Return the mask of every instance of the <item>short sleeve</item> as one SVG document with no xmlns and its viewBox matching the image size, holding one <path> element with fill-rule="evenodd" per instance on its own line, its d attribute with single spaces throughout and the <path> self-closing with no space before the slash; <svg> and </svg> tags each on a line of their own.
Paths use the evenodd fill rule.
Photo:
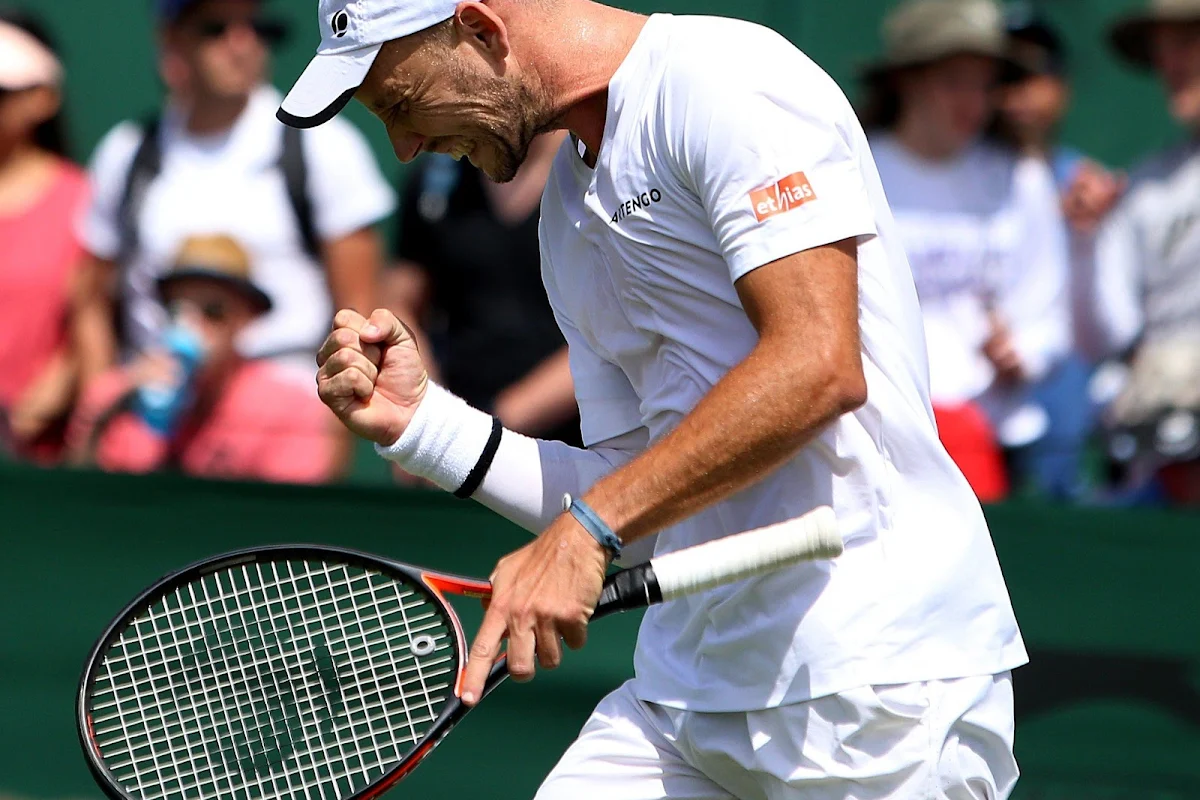
<svg viewBox="0 0 1200 800">
<path fill-rule="evenodd" d="M 392 213 L 395 207 L 395 194 L 383 176 L 364 136 L 344 119 L 335 119 L 305 133 L 304 140 L 314 203 L 314 220 L 319 237 L 325 241 L 338 239 L 377 223 Z"/>
<path fill-rule="evenodd" d="M 784 256 L 851 238 L 876 234 L 874 213 L 859 160 L 867 145 L 849 104 L 830 79 L 808 62 L 797 63 L 798 74 L 763 79 L 740 69 L 736 75 L 690 74 L 668 82 L 666 133 L 684 182 L 698 194 L 734 281 L 751 270 Z"/>
<path fill-rule="evenodd" d="M 89 179 L 92 189 L 91 200 L 79 220 L 77 234 L 81 245 L 92 254 L 103 259 L 115 259 L 120 248 L 119 208 L 134 157 L 143 139 L 143 130 L 133 122 L 125 122 L 112 129 L 102 140 L 95 150 L 89 169 Z"/>
</svg>

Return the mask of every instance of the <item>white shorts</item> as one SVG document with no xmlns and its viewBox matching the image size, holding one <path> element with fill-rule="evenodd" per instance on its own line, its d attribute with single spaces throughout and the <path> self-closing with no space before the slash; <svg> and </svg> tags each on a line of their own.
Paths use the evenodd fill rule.
<svg viewBox="0 0 1200 800">
<path fill-rule="evenodd" d="M 645 703 L 635 697 L 628 682 L 603 700 L 539 791 L 535 800 L 998 800 L 1010 795 L 1019 773 L 1013 754 L 1014 723 L 1011 672 L 999 675 L 860 688 L 806 702 L 760 711 L 728 713 L 691 712 Z"/>
</svg>

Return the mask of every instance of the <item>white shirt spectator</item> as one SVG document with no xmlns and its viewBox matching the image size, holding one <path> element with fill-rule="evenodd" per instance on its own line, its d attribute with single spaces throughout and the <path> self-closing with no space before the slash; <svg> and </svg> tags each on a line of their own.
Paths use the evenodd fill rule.
<svg viewBox="0 0 1200 800">
<path fill-rule="evenodd" d="M 1003 438 L 1011 417 L 1022 406 L 992 388 L 996 371 L 982 351 L 990 331 L 989 312 L 994 310 L 1010 328 L 1029 381 L 1039 380 L 1068 352 L 1071 342 L 1068 235 L 1053 177 L 1049 167 L 1038 159 L 1021 157 L 986 143 L 975 144 L 957 158 L 935 163 L 913 155 L 889 133 L 873 137 L 871 145 L 911 268 L 919 297 L 929 351 L 931 397 L 934 404 L 952 406 L 977 400 L 989 411 Z"/>
<path fill-rule="evenodd" d="M 757 339 L 733 284 L 748 272 L 792 253 L 857 238 L 863 363 L 868 387 L 867 405 L 839 419 L 788 462 L 748 489 L 659 534 L 657 552 L 668 552 L 764 524 L 795 518 L 823 503 L 835 507 L 848 545 L 836 563 L 812 563 L 654 607 L 644 617 L 637 650 L 635 690 L 644 701 L 701 711 L 757 710 L 863 686 L 1002 672 L 1025 662 L 1025 654 L 981 510 L 970 488 L 938 441 L 929 400 L 922 321 L 904 253 L 864 134 L 845 96 L 827 75 L 774 31 L 727 18 L 652 16 L 610 83 L 603 147 L 592 170 L 569 140 L 557 156 L 542 204 L 543 273 L 548 295 L 568 341 L 585 442 L 595 446 L 644 429 L 652 441 L 675 427 L 725 373 L 749 354 Z"/>
<path fill-rule="evenodd" d="M 278 163 L 282 149 L 282 127 L 274 115 L 282 96 L 265 85 L 254 92 L 244 113 L 229 131 L 207 137 L 188 134 L 176 109 L 168 108 L 161 124 L 162 169 L 147 190 L 138 221 L 138 250 L 129 263 L 119 265 L 126 357 L 152 345 L 166 318 L 154 290 L 155 277 L 170 266 L 182 242 L 191 235 L 228 234 L 244 245 L 253 258 L 253 280 L 271 296 L 275 308 L 247 331 L 241 345 L 247 357 L 276 357 L 315 372 L 313 355 L 328 330 L 333 308 L 324 268 L 306 252 Z M 316 234 L 321 241 L 335 240 L 378 222 L 394 210 L 394 193 L 383 177 L 363 136 L 345 120 L 336 120 L 304 134 L 303 141 Z M 83 244 L 97 257 L 113 260 L 120 250 L 119 207 L 130 168 L 143 136 L 142 127 L 124 122 L 110 131 L 97 148 L 90 170 L 96 197 L 82 227 Z"/>
<path fill-rule="evenodd" d="M 1097 239 L 1093 309 L 1100 331 L 1102 356 L 1120 355 L 1144 336 L 1150 342 L 1168 338 L 1189 337 L 1200 342 L 1200 143 L 1191 141 L 1150 158 L 1132 173 L 1128 192 L 1102 228 Z"/>
</svg>

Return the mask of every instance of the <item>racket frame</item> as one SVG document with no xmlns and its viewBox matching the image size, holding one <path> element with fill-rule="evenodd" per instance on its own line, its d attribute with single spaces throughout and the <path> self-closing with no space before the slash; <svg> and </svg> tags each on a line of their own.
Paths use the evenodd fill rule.
<svg viewBox="0 0 1200 800">
<path fill-rule="evenodd" d="M 478 599 L 489 598 L 492 592 L 491 583 L 464 576 L 430 570 L 353 549 L 324 545 L 285 544 L 250 547 L 202 559 L 162 577 L 125 606 L 100 636 L 90 651 L 81 676 L 76 703 L 77 731 L 89 770 L 100 787 L 111 800 L 139 800 L 124 792 L 101 756 L 95 740 L 89 703 L 91 692 L 106 654 L 120 635 L 142 614 L 177 588 L 224 569 L 264 561 L 331 561 L 364 568 L 394 577 L 398 575 L 437 604 L 446 609 L 454 633 L 452 643 L 459 666 L 452 697 L 415 749 L 375 782 L 354 794 L 338 800 L 371 800 L 389 789 L 419 765 L 472 708 L 461 701 L 461 688 L 468 651 L 461 621 L 446 597 L 447 593 Z M 507 662 L 501 656 L 490 672 L 484 694 L 489 693 L 507 677 Z"/>
<path fill-rule="evenodd" d="M 225 568 L 260 561 L 336 561 L 404 579 L 444 609 L 454 632 L 453 645 L 459 669 L 451 699 L 414 749 L 374 783 L 341 800 L 371 800 L 391 788 L 420 764 L 471 709 L 460 697 L 468 650 L 460 619 L 444 595 L 448 593 L 483 599 L 492 595 L 490 582 L 426 569 L 353 549 L 322 545 L 286 544 L 247 548 L 207 558 L 166 575 L 128 604 L 108 627 L 91 650 L 81 678 L 77 701 L 77 728 L 88 765 L 101 788 L 112 800 L 138 800 L 125 794 L 99 756 L 88 707 L 89 691 L 94 684 L 101 657 L 140 612 L 175 588 Z M 822 506 L 796 519 L 725 537 L 653 559 L 640 565 L 608 575 L 592 619 L 648 606 L 676 596 L 743 579 L 808 560 L 834 558 L 842 552 L 843 544 L 832 508 Z M 486 696 L 508 677 L 506 658 L 503 654 L 491 667 L 482 695 Z M 662 584 L 655 565 L 663 571 Z"/>
</svg>

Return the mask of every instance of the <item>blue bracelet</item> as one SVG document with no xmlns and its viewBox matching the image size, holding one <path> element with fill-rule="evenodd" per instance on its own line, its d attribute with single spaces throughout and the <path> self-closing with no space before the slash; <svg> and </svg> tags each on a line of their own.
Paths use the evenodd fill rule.
<svg viewBox="0 0 1200 800">
<path fill-rule="evenodd" d="M 621 542 L 613 531 L 596 513 L 592 508 L 582 501 L 572 497 L 569 493 L 563 495 L 563 510 L 570 513 L 601 546 L 608 550 L 614 559 L 620 557 L 622 546 Z"/>
</svg>

